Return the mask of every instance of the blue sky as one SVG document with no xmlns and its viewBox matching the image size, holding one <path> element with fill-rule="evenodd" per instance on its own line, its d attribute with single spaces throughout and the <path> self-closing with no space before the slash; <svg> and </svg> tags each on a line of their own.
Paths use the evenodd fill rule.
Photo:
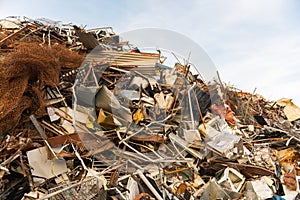
<svg viewBox="0 0 300 200">
<path fill-rule="evenodd" d="M 86 25 L 90 28 L 108 26 L 112 26 L 116 33 L 120 33 L 140 28 L 148 28 L 152 27 L 172 30 L 185 35 L 195 41 L 205 50 L 212 60 L 220 73 L 223 80 L 243 90 L 252 92 L 256 86 L 258 92 L 268 99 L 275 100 L 285 97 L 293 99 L 296 104 L 300 107 L 300 11 L 300 1 L 294 0 L 226 0 L 222 1 L 216 0 L 191 0 L 187 1 L 171 0 L 142 0 L 138 1 L 128 0 L 119 1 L 115 0 L 108 1 L 92 0 L 79 1 L 75 0 L 62 1 L 56 0 L 0 0 L 0 19 L 10 15 L 25 16 L 32 18 L 38 18 L 43 17 L 67 23 L 71 22 L 78 25 Z"/>
</svg>

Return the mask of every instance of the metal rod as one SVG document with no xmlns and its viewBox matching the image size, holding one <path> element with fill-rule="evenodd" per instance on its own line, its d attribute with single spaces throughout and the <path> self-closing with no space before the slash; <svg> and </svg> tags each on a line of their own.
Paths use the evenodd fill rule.
<svg viewBox="0 0 300 200">
<path fill-rule="evenodd" d="M 46 145 L 55 158 L 59 159 L 58 158 L 57 156 L 51 147 L 47 140 L 47 137 L 44 131 L 44 130 L 39 123 L 33 114 L 29 116 L 29 117 L 37 130 L 40 134 L 44 141 Z"/>
<path fill-rule="evenodd" d="M 139 176 L 147 186 L 154 195 L 156 198 L 156 199 L 160 200 L 164 200 L 163 199 L 153 186 L 151 184 L 149 181 L 144 175 L 141 170 L 137 170 L 137 173 Z"/>
<path fill-rule="evenodd" d="M 191 97 L 190 93 L 192 89 L 196 86 L 196 82 L 194 82 L 192 87 L 190 89 L 189 87 L 188 93 L 189 105 L 190 109 L 190 113 L 191 117 L 192 125 L 193 130 L 195 130 L 195 125 L 194 116 L 192 110 Z"/>
</svg>

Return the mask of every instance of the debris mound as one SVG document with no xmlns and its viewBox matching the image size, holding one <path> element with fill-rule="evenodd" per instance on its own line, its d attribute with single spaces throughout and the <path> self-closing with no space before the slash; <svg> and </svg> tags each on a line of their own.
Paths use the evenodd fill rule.
<svg viewBox="0 0 300 200">
<path fill-rule="evenodd" d="M 261 95 L 242 91 L 219 80 L 206 81 L 190 62 L 181 63 L 177 57 L 172 65 L 165 63 L 166 55 L 162 50 L 151 52 L 144 52 L 129 41 L 121 41 L 120 37 L 109 27 L 88 29 L 43 18 L 34 20 L 26 17 L 9 17 L 0 21 L 0 195 L 0 199 L 111 199 L 129 200 L 150 199 L 299 199 L 300 161 L 299 147 L 300 137 L 300 109 L 289 99 L 284 98 L 277 101 L 269 101 Z"/>
</svg>

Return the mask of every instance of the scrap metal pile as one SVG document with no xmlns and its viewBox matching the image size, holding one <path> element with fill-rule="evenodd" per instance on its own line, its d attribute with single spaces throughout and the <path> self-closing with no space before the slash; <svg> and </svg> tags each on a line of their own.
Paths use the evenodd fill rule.
<svg viewBox="0 0 300 200">
<path fill-rule="evenodd" d="M 46 19 L 30 20 L 10 17 L 0 21 L 0 199 L 118 199 L 122 200 L 161 199 L 299 199 L 300 169 L 299 143 L 300 139 L 300 109 L 289 99 L 282 99 L 278 101 L 268 101 L 260 95 L 244 92 L 216 80 L 206 81 L 190 62 L 182 63 L 176 60 L 172 66 L 165 64 L 166 57 L 162 51 L 152 52 L 143 52 L 128 42 L 123 42 L 109 27 L 88 30 L 71 24 L 64 24 Z"/>
</svg>

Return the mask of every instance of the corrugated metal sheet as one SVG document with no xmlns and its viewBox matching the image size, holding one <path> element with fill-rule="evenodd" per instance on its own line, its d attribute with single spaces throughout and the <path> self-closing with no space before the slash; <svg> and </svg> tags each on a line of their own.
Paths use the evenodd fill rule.
<svg viewBox="0 0 300 200">
<path fill-rule="evenodd" d="M 139 53 L 133 52 L 113 51 L 101 51 L 101 52 L 93 54 L 88 56 L 88 61 L 100 62 L 103 61 L 109 62 L 111 66 L 116 66 L 120 67 L 125 66 L 152 66 L 152 68 L 159 59 L 159 54 L 149 53 Z"/>
</svg>

